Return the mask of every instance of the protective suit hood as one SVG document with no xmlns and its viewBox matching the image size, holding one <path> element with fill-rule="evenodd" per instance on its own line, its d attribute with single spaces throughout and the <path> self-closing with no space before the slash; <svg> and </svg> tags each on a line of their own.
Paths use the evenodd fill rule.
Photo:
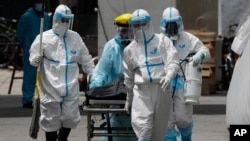
<svg viewBox="0 0 250 141">
<path fill-rule="evenodd" d="M 62 37 L 66 35 L 72 23 L 74 15 L 71 12 L 71 11 L 68 6 L 62 4 L 60 5 L 56 8 L 53 18 L 53 21 L 52 28 L 55 34 L 59 36 L 60 37 Z"/>
<path fill-rule="evenodd" d="M 178 40 L 178 36 L 183 32 L 184 28 L 182 20 L 182 16 L 181 18 L 179 11 L 176 8 L 172 7 L 168 7 L 163 11 L 160 28 L 161 32 L 162 33 L 169 37 L 172 40 Z"/>
<path fill-rule="evenodd" d="M 143 9 L 137 9 L 132 13 L 132 17 L 131 17 L 129 22 L 134 35 L 134 37 L 137 42 L 141 42 L 148 43 L 154 36 L 153 25 L 152 27 L 151 17 L 147 11 Z"/>
</svg>

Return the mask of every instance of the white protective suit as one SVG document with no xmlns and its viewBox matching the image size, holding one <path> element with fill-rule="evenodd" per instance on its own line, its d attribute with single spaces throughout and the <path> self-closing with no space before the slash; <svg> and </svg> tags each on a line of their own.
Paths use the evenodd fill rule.
<svg viewBox="0 0 250 141">
<path fill-rule="evenodd" d="M 133 92 L 132 110 L 131 112 L 132 122 L 132 126 L 136 134 L 140 141 L 163 141 L 167 127 L 168 117 L 170 112 L 171 100 L 170 93 L 169 91 L 165 92 L 162 90 L 160 82 L 161 78 L 165 77 L 167 72 L 170 71 L 176 72 L 178 69 L 178 62 L 176 54 L 176 50 L 171 42 L 168 37 L 165 37 L 159 34 L 153 34 L 153 28 L 151 24 L 151 17 L 148 12 L 142 9 L 138 9 L 132 13 L 132 17 L 130 20 L 135 39 L 125 48 L 124 53 L 124 59 L 123 64 L 124 66 L 125 84 L 129 91 Z M 143 26 L 136 26 L 140 24 Z"/>
<path fill-rule="evenodd" d="M 226 108 L 226 123 L 228 127 L 235 124 L 249 125 L 250 123 L 250 89 L 249 85 L 250 79 L 249 71 L 250 67 L 248 63 L 249 63 L 250 55 L 250 47 L 249 49 L 250 43 L 250 17 L 248 17 L 248 18 L 240 27 L 238 32 L 236 35 L 232 44 L 232 49 L 239 57 L 237 61 L 236 62 L 232 77 L 228 91 L 227 95 Z"/>
<path fill-rule="evenodd" d="M 82 65 L 82 70 L 88 74 L 91 74 L 94 68 L 94 64 L 87 48 L 79 34 L 69 29 L 69 24 L 73 17 L 69 8 L 64 5 L 59 5 L 56 10 L 53 19 L 53 24 L 52 29 L 42 33 L 42 50 L 43 58 L 40 63 L 41 80 L 40 81 L 40 111 L 41 109 L 40 123 L 41 127 L 44 131 L 49 132 L 56 131 L 62 127 L 67 128 L 75 128 L 80 121 L 79 104 L 79 89 L 78 78 L 79 72 L 78 63 Z M 40 55 L 40 35 L 38 35 L 34 41 L 31 46 L 29 59 L 31 64 L 35 66 L 39 65 L 36 58 Z M 68 22 L 62 22 L 60 18 L 65 18 L 69 20 Z"/>
<path fill-rule="evenodd" d="M 178 57 L 180 64 L 181 68 L 178 73 L 172 81 L 171 90 L 172 90 L 171 95 L 173 94 L 173 98 L 174 106 L 171 113 L 169 123 L 169 129 L 167 133 L 166 132 L 167 136 L 171 136 L 164 141 L 170 141 L 170 137 L 176 138 L 179 134 L 175 129 L 175 124 L 179 130 L 182 137 L 182 141 L 191 141 L 192 130 L 193 126 L 193 122 L 192 118 L 193 112 L 193 108 L 192 104 L 188 103 L 184 103 L 184 95 L 186 90 L 184 86 L 185 81 L 184 78 L 184 74 L 186 66 L 187 61 L 183 61 L 188 58 L 189 54 L 195 53 L 193 58 L 197 55 L 203 54 L 204 56 L 200 58 L 199 62 L 205 61 L 210 58 L 210 54 L 208 48 L 195 36 L 187 32 L 183 32 L 184 26 L 183 28 L 182 18 L 180 15 L 178 10 L 172 7 L 164 9 L 161 22 L 161 32 L 165 35 L 169 37 L 172 41 L 177 51 Z M 189 76 L 185 76 L 186 79 Z M 177 83 L 175 82 L 177 78 Z M 168 27 L 171 26 L 171 28 Z"/>
</svg>

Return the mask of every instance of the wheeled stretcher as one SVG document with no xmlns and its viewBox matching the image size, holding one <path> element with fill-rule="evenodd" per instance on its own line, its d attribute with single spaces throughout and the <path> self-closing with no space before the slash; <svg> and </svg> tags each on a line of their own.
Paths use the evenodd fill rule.
<svg viewBox="0 0 250 141">
<path fill-rule="evenodd" d="M 87 141 L 91 141 L 91 140 L 94 136 L 98 137 L 104 137 L 104 136 L 108 137 L 108 141 L 112 141 L 112 137 L 117 136 L 122 137 L 135 136 L 135 134 L 131 126 L 125 127 L 111 127 L 110 124 L 110 115 L 113 114 L 118 114 L 125 115 L 129 116 L 124 108 L 124 105 L 126 101 L 126 91 L 120 86 L 125 84 L 119 82 L 117 82 L 122 80 L 115 80 L 115 82 L 111 85 L 113 86 L 105 86 L 99 89 L 95 89 L 94 91 L 88 91 L 86 94 L 85 92 L 86 100 L 82 106 L 83 112 L 86 113 L 87 117 Z M 95 125 L 93 118 L 93 116 L 99 115 L 106 119 L 106 126 L 102 125 Z M 118 93 L 116 94 L 107 94 L 109 92 L 114 93 Z M 102 92 L 104 93 L 102 96 Z M 112 131 L 117 131 L 115 132 Z"/>
</svg>

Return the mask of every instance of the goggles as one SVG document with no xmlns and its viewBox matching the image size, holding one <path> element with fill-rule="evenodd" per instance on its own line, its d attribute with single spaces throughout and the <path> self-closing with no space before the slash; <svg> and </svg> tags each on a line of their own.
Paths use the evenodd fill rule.
<svg viewBox="0 0 250 141">
<path fill-rule="evenodd" d="M 66 18 L 61 18 L 61 22 L 64 23 L 69 23 L 70 19 Z"/>
<path fill-rule="evenodd" d="M 133 23 L 132 26 L 134 28 L 143 28 L 147 26 L 148 24 L 148 22 L 135 22 L 137 23 Z"/>
</svg>

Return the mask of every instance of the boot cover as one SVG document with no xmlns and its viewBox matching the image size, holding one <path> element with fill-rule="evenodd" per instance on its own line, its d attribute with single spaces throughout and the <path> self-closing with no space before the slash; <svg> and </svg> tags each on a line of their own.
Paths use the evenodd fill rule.
<svg viewBox="0 0 250 141">
<path fill-rule="evenodd" d="M 193 126 L 193 122 L 191 122 L 187 128 L 178 128 L 181 134 L 182 141 L 191 141 L 192 133 Z"/>
<path fill-rule="evenodd" d="M 192 133 L 188 134 L 190 135 L 185 136 L 181 136 L 182 141 L 191 141 Z"/>
<path fill-rule="evenodd" d="M 181 136 L 180 135 L 180 134 L 177 130 L 173 129 L 169 129 L 166 133 L 165 140 L 163 141 L 177 141 L 177 137 Z"/>
</svg>

